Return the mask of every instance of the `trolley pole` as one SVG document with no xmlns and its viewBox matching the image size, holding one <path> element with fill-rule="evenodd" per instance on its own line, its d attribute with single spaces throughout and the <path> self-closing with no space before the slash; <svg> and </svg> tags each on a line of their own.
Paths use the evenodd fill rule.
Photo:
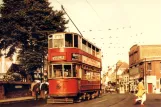
<svg viewBox="0 0 161 107">
<path fill-rule="evenodd" d="M 66 14 L 73 24 L 78 31 L 81 35 L 82 36 L 83 36 L 79 29 L 78 28 L 70 17 L 65 10 L 62 4 L 61 7 Z"/>
</svg>

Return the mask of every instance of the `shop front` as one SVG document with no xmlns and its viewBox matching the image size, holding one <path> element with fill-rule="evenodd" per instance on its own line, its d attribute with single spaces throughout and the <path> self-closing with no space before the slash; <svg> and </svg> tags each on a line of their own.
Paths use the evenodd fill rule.
<svg viewBox="0 0 161 107">
<path fill-rule="evenodd" d="M 130 92 L 133 92 L 131 93 L 136 92 L 138 81 L 138 80 L 140 77 L 139 68 L 136 67 L 129 70 L 129 78 L 130 76 L 129 83 L 129 88 Z"/>
</svg>

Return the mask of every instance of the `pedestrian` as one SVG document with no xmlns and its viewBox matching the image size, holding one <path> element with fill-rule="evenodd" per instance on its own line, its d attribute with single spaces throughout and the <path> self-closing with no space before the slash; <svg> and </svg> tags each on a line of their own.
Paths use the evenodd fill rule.
<svg viewBox="0 0 161 107">
<path fill-rule="evenodd" d="M 40 91 L 40 81 L 39 80 L 35 80 L 36 82 L 34 86 L 33 85 L 33 90 L 35 94 L 35 99 L 38 100 L 38 98 Z"/>
<path fill-rule="evenodd" d="M 45 99 L 48 91 L 48 82 L 47 81 L 43 81 L 40 85 L 40 94 L 41 98 Z"/>
<path fill-rule="evenodd" d="M 34 98 L 36 94 L 34 90 L 33 89 L 34 85 L 38 82 L 34 81 L 31 83 L 31 87 L 30 90 L 32 94 L 32 95 Z"/>
<path fill-rule="evenodd" d="M 135 100 L 135 104 L 137 101 L 141 101 L 141 106 L 144 106 L 144 102 L 146 101 L 146 91 L 143 84 L 143 78 L 139 78 L 139 81 L 138 79 L 139 83 L 137 87 L 138 91 L 136 95 L 137 97 Z"/>
</svg>

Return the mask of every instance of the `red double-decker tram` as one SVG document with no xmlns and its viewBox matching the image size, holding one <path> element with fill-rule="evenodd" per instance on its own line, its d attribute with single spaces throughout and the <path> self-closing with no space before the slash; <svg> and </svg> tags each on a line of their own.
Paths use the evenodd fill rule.
<svg viewBox="0 0 161 107">
<path fill-rule="evenodd" d="M 56 33 L 49 36 L 48 41 L 48 72 L 49 90 L 49 94 L 50 98 L 48 99 L 48 103 L 66 102 L 70 102 L 72 103 L 75 101 L 80 101 L 88 99 L 87 100 L 98 97 L 100 95 L 101 89 L 101 70 L 102 66 L 101 61 L 101 49 L 100 49 L 86 39 L 80 35 L 75 33 L 63 32 L 59 32 L 61 33 Z"/>
</svg>

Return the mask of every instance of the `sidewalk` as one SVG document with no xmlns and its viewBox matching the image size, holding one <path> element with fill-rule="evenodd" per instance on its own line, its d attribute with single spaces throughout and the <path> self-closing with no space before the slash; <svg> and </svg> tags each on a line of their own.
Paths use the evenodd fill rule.
<svg viewBox="0 0 161 107">
<path fill-rule="evenodd" d="M 5 103 L 19 102 L 21 101 L 34 100 L 35 98 L 36 97 L 29 96 L 28 97 L 24 97 L 14 98 L 9 98 L 1 100 L 0 99 L 0 104 Z"/>
</svg>

